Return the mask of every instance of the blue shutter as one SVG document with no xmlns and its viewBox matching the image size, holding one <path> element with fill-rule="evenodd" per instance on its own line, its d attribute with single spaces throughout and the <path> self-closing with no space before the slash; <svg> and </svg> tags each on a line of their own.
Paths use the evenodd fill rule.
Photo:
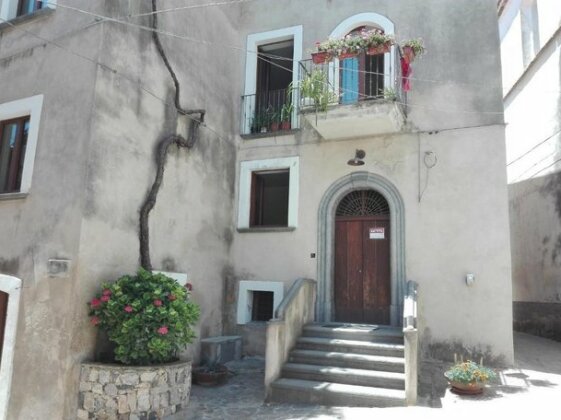
<svg viewBox="0 0 561 420">
<path fill-rule="evenodd" d="M 357 57 L 341 60 L 341 78 L 342 98 L 341 102 L 344 104 L 348 104 L 357 102 L 359 97 L 359 62 Z"/>
</svg>

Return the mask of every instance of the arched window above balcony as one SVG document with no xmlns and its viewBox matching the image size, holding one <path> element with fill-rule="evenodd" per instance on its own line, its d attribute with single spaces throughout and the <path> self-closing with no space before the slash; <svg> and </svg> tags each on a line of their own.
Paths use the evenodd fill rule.
<svg viewBox="0 0 561 420">
<path fill-rule="evenodd" d="M 335 87 L 339 93 L 341 103 L 353 103 L 361 99 L 367 99 L 383 97 L 385 89 L 394 89 L 396 53 L 393 46 L 388 53 L 371 56 L 362 54 L 357 57 L 340 60 L 336 59 L 330 64 L 329 79 L 330 85 Z M 374 13 L 362 13 L 349 17 L 343 21 L 330 33 L 329 37 L 335 39 L 364 30 L 377 29 L 387 35 L 394 35 L 394 24 L 387 17 Z"/>
</svg>

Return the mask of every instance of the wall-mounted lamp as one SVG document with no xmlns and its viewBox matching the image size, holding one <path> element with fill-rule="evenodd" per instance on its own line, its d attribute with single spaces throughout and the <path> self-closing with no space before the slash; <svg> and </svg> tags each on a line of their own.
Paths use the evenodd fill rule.
<svg viewBox="0 0 561 420">
<path fill-rule="evenodd" d="M 360 166 L 364 165 L 364 161 L 361 159 L 364 159 L 365 155 L 365 151 L 360 149 L 357 149 L 355 153 L 355 157 L 347 162 L 348 165 L 353 166 Z"/>
</svg>

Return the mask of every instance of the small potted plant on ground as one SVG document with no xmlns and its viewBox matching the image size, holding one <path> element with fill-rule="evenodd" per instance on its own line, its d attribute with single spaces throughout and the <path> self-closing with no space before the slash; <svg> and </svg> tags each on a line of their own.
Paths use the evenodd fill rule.
<svg viewBox="0 0 561 420">
<path fill-rule="evenodd" d="M 464 361 L 466 362 L 461 361 L 457 363 L 444 373 L 451 386 L 453 391 L 459 394 L 478 394 L 482 393 L 487 382 L 496 378 L 496 374 L 492 369 L 482 366 L 482 363 L 478 364 L 470 360 Z"/>
<path fill-rule="evenodd" d="M 204 386 L 215 386 L 223 384 L 227 381 L 229 372 L 228 368 L 224 365 L 213 361 L 209 361 L 204 363 L 197 367 L 193 368 L 193 383 Z"/>
</svg>

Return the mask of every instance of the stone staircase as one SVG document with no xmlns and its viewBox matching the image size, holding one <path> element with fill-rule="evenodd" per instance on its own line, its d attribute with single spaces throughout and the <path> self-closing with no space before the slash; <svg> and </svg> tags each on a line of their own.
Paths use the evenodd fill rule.
<svg viewBox="0 0 561 420">
<path fill-rule="evenodd" d="M 292 402 L 338 406 L 402 406 L 406 405 L 405 382 L 405 361 L 402 329 L 383 326 L 335 323 L 315 323 L 306 325 L 282 370 L 280 378 L 272 383 L 270 400 L 281 402 Z"/>
</svg>

